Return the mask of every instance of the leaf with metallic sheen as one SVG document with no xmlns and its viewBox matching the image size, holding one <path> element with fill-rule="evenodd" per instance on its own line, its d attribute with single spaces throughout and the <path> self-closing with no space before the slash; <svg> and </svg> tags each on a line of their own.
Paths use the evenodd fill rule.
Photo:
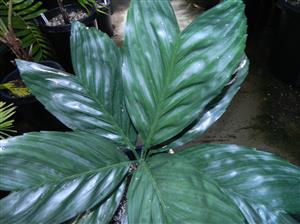
<svg viewBox="0 0 300 224">
<path fill-rule="evenodd" d="M 119 205 L 125 191 L 125 188 L 126 184 L 124 181 L 121 186 L 103 203 L 98 206 L 97 206 L 89 211 L 77 220 L 74 224 L 106 224 L 110 223 L 111 220 Z"/>
<path fill-rule="evenodd" d="M 259 204 L 255 202 L 248 201 L 237 195 L 231 192 L 230 195 L 231 197 L 236 203 L 240 209 L 248 223 L 249 224 L 281 224 L 300 224 L 296 220 L 283 210 L 270 209 L 270 208 L 262 204 Z"/>
<path fill-rule="evenodd" d="M 128 213 L 129 223 L 151 223 L 155 224 L 166 223 L 201 223 L 205 224 L 222 223 L 244 223 L 244 219 L 239 210 L 230 198 L 224 194 L 214 181 L 209 180 L 200 172 L 184 160 L 175 159 L 171 156 L 157 156 L 141 164 L 137 171 L 133 176 L 128 192 Z"/>
<path fill-rule="evenodd" d="M 120 68 L 121 57 L 119 51 L 111 39 L 96 29 L 87 30 L 84 26 L 79 23 L 73 24 L 71 44 L 74 68 L 77 75 L 75 76 L 34 63 L 22 61 L 17 61 L 17 65 L 26 84 L 39 101 L 43 103 L 48 110 L 67 126 L 74 130 L 89 130 L 96 129 L 101 136 L 108 138 L 128 147 L 134 148 L 136 134 L 128 115 L 125 105 Z"/>
<path fill-rule="evenodd" d="M 130 163 L 123 154 L 116 149 L 116 145 L 105 139 L 89 133 L 79 132 L 62 133 L 56 132 L 43 132 L 39 133 L 33 133 L 0 141 L 0 179 L 1 177 L 0 189 L 14 192 L 0 201 L 0 223 L 60 223 L 92 208 L 110 195 L 123 180 L 129 169 Z"/>
<path fill-rule="evenodd" d="M 105 112 L 111 115 L 116 122 L 116 132 L 120 132 L 119 134 L 121 137 L 123 133 L 130 138 L 131 141 L 134 145 L 136 138 L 136 133 L 132 125 L 125 105 L 125 101 L 123 87 L 121 71 L 121 55 L 119 50 L 113 41 L 105 33 L 93 28 L 89 28 L 78 22 L 72 23 L 71 44 L 72 61 L 75 73 L 77 76 L 79 81 L 84 84 L 85 87 L 92 96 L 102 105 Z"/>
<path fill-rule="evenodd" d="M 248 73 L 249 66 L 249 62 L 247 58 L 244 58 L 241 62 L 235 77 L 233 83 L 228 86 L 224 87 L 224 89 L 220 95 L 206 106 L 206 107 L 197 119 L 193 123 L 189 130 L 185 132 L 181 134 L 180 133 L 180 137 L 167 146 L 169 148 L 178 147 L 183 145 L 189 142 L 198 137 L 202 134 L 215 122 L 219 119 L 226 110 L 230 104 L 233 98 L 239 90 L 241 85 L 245 79 Z"/>
<path fill-rule="evenodd" d="M 164 142 L 179 133 L 199 116 L 211 100 L 218 96 L 238 66 L 244 54 L 246 35 L 246 21 L 243 10 L 244 6 L 241 0 L 224 1 L 199 17 L 180 34 L 176 19 L 169 0 L 154 1 L 132 0 L 127 20 L 124 53 L 123 72 L 127 105 L 132 121 L 141 135 L 146 148 Z"/>
<path fill-rule="evenodd" d="M 234 145 L 204 145 L 192 147 L 176 154 L 179 158 L 184 159 L 195 166 L 200 171 L 214 180 L 230 195 L 243 203 L 247 203 L 250 207 L 255 208 L 256 205 L 263 205 L 269 210 L 279 213 L 286 212 L 292 214 L 300 213 L 300 202 L 299 198 L 300 192 L 300 169 L 297 167 L 271 154 L 253 149 Z M 256 213 L 262 212 L 259 214 L 255 214 L 261 217 L 270 215 L 264 213 L 264 209 L 258 209 Z"/>
</svg>

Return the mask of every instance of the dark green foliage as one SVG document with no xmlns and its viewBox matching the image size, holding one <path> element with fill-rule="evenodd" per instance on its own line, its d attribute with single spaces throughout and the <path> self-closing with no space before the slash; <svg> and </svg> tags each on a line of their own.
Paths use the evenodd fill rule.
<svg viewBox="0 0 300 224">
<path fill-rule="evenodd" d="M 110 38 L 93 28 L 89 29 L 78 23 L 73 24 L 71 39 L 72 58 L 75 76 L 38 64 L 22 61 L 17 63 L 26 84 L 39 101 L 60 120 L 74 131 L 66 133 L 50 132 L 33 133 L 1 141 L 0 166 L 1 181 L 0 189 L 14 191 L 0 202 L 0 223 L 58 223 L 73 218 L 73 223 L 109 223 L 125 191 L 127 200 L 127 211 L 122 222 L 131 224 L 158 223 L 263 223 L 274 224 L 297 223 L 290 214 L 300 214 L 300 169 L 271 154 L 235 145 L 202 145 L 191 147 L 177 153 L 167 153 L 168 149 L 183 145 L 199 136 L 222 115 L 247 75 L 249 63 L 244 53 L 246 38 L 246 20 L 243 12 L 244 8 L 242 0 L 227 0 L 203 14 L 182 32 L 180 32 L 169 0 L 154 1 L 132 0 L 127 22 L 125 44 L 121 52 Z M 141 154 L 135 149 L 138 133 L 143 145 Z M 131 161 L 123 152 L 131 152 L 135 158 Z"/>
</svg>

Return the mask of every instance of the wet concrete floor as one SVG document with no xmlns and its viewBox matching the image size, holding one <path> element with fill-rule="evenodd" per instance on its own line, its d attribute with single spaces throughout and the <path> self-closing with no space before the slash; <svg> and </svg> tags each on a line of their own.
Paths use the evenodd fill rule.
<svg viewBox="0 0 300 224">
<path fill-rule="evenodd" d="M 270 45 L 272 36 L 265 30 L 258 35 L 254 36 L 248 40 L 247 53 L 251 63 L 249 75 L 231 104 L 227 111 L 207 132 L 192 143 L 208 143 L 235 144 L 252 147 L 274 153 L 279 156 L 295 164 L 300 165 L 300 89 L 297 89 L 279 80 L 273 76 L 268 65 L 270 54 Z M 113 0 L 114 12 L 112 16 L 112 20 L 115 34 L 114 38 L 118 45 L 122 45 L 124 27 L 127 11 L 129 4 L 129 0 Z M 182 29 L 190 23 L 194 18 L 202 13 L 203 9 L 196 7 L 187 0 L 173 0 L 172 2 L 177 18 Z"/>
</svg>

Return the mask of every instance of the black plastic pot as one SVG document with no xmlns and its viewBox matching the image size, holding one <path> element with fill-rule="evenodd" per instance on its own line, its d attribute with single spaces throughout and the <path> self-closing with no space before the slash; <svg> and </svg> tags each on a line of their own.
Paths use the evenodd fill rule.
<svg viewBox="0 0 300 224">
<path fill-rule="evenodd" d="M 111 4 L 111 0 L 97 0 L 98 4 L 103 6 L 104 7 L 99 10 L 101 11 L 97 11 L 97 20 L 98 28 L 102 31 L 106 33 L 111 37 L 113 36 L 113 29 L 111 20 L 112 8 Z"/>
<path fill-rule="evenodd" d="M 73 73 L 70 50 L 70 40 L 71 24 L 69 24 L 58 26 L 50 26 L 46 25 L 44 20 L 39 16 L 36 21 L 43 33 L 45 33 L 53 45 L 58 59 L 62 64 L 68 72 Z M 90 27 L 95 25 L 95 21 L 98 16 L 97 23 L 99 29 L 111 36 L 112 34 L 112 24 L 111 26 L 109 7 L 104 7 L 102 11 L 107 11 L 106 13 L 102 13 L 98 12 L 94 9 L 90 9 L 89 16 L 79 21 Z M 53 9 L 49 10 L 44 14 L 48 20 L 55 17 L 61 13 L 58 7 Z M 80 10 L 84 9 L 78 4 L 75 3 L 71 4 L 65 5 L 67 12 Z"/>
<path fill-rule="evenodd" d="M 219 0 L 193 0 L 194 3 L 206 9 L 212 8 L 213 7 L 219 3 L 221 1 Z"/>
<path fill-rule="evenodd" d="M 68 72 L 73 73 L 71 58 L 70 49 L 70 40 L 71 24 L 69 24 L 58 26 L 50 26 L 46 25 L 44 20 L 39 16 L 36 21 L 39 26 L 41 30 L 49 39 L 53 45 L 58 59 L 64 67 Z M 79 21 L 88 26 L 94 26 L 94 21 L 96 18 L 96 13 L 94 9 L 92 9 L 89 16 Z M 48 20 L 53 18 L 60 14 L 59 7 L 49 10 L 44 14 Z M 76 4 L 65 5 L 67 12 L 76 11 L 83 9 L 80 5 Z"/>
<path fill-rule="evenodd" d="M 63 131 L 70 130 L 66 127 L 51 114 L 47 111 L 41 103 L 36 100 L 34 96 L 30 95 L 31 96 L 21 98 L 17 97 L 13 97 L 9 95 L 6 91 L 0 90 L 0 100 L 9 103 L 14 103 L 15 106 L 17 106 L 16 113 L 14 117 L 15 121 L 14 123 L 15 129 L 19 132 L 16 134 L 21 134 L 26 132 L 46 130 L 58 131 L 63 130 Z M 21 79 L 19 73 L 18 69 L 15 69 L 14 71 L 4 77 L 0 82 L 1 83 L 5 83 L 17 79 Z M 64 70 L 60 65 L 55 62 L 51 61 L 45 61 L 39 63 L 47 66 L 61 70 Z"/>
<path fill-rule="evenodd" d="M 281 11 L 279 27 L 275 41 L 273 47 L 271 55 L 271 68 L 276 77 L 288 83 L 297 87 L 300 87 L 300 59 L 299 55 L 300 49 L 300 4 L 296 5 L 291 4 L 285 0 L 278 0 L 278 7 Z"/>
<path fill-rule="evenodd" d="M 2 44 L 0 44 L 0 79 L 3 79 L 5 75 L 9 74 L 9 73 L 15 69 L 13 65 L 10 61 L 14 59 L 14 56 L 6 45 Z"/>
</svg>

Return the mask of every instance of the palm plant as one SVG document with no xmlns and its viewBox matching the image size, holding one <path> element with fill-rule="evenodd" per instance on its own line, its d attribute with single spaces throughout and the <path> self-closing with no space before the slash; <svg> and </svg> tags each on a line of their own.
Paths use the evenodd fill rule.
<svg viewBox="0 0 300 224">
<path fill-rule="evenodd" d="M 121 52 L 111 39 L 94 28 L 89 29 L 77 22 L 72 25 L 71 46 L 75 76 L 37 64 L 24 61 L 17 62 L 24 80 L 38 100 L 73 132 L 50 132 L 30 133 L 0 142 L 0 189 L 13 192 L 1 201 L 0 222 L 5 223 L 60 223 L 74 218 L 73 223 L 109 223 L 125 193 L 127 201 L 127 211 L 124 220 L 134 224 L 143 223 L 284 223 L 296 223 L 292 216 L 300 212 L 299 188 L 300 184 L 300 169 L 272 154 L 236 145 L 197 145 L 175 153 L 173 149 L 186 143 L 200 135 L 223 114 L 248 73 L 248 61 L 244 53 L 246 38 L 246 22 L 242 0 L 226 0 L 204 13 L 181 33 L 169 0 L 154 1 L 132 0 L 127 20 L 125 44 Z M 137 135 L 143 143 L 141 153 L 136 149 Z"/>
<path fill-rule="evenodd" d="M 8 133 L 12 133 L 16 132 L 16 131 L 12 129 L 14 120 L 10 118 L 15 114 L 15 109 L 17 108 L 12 105 L 14 104 L 10 104 L 8 105 L 4 102 L 0 101 L 0 139 L 3 139 L 10 136 L 9 135 Z"/>
<path fill-rule="evenodd" d="M 33 0 L 0 0 L 0 42 L 1 42 L 8 46 L 17 58 L 27 60 L 32 60 L 39 61 L 48 58 L 52 56 L 53 52 L 47 40 L 40 31 L 38 27 L 31 21 L 45 11 L 44 9 L 39 9 L 42 3 L 40 2 L 35 3 Z"/>
</svg>

